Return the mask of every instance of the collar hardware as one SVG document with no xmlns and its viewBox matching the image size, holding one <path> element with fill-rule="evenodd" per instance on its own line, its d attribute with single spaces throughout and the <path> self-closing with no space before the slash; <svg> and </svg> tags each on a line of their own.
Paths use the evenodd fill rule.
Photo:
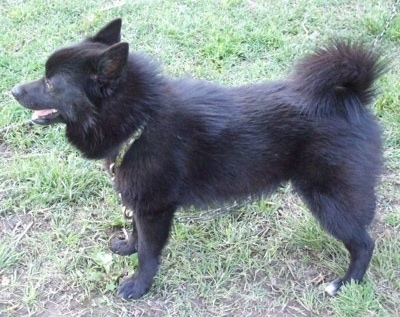
<svg viewBox="0 0 400 317">
<path fill-rule="evenodd" d="M 117 167 L 118 168 L 122 165 L 123 159 L 133 143 L 140 138 L 143 132 L 145 125 L 143 125 L 138 129 L 137 129 L 127 141 L 122 144 L 115 158 L 115 160 L 110 162 L 109 167 L 109 171 L 112 177 L 113 182 L 114 178 Z"/>
</svg>

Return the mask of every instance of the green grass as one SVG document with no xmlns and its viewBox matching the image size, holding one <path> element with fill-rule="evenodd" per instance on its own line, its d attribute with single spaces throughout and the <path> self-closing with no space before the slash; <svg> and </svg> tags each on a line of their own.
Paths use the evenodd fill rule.
<svg viewBox="0 0 400 317">
<path fill-rule="evenodd" d="M 391 3 L 376 0 L 356 1 L 333 0 L 297 1 L 238 0 L 202 1 L 145 0 L 125 1 L 3 0 L 0 5 L 0 128 L 13 125 L 9 130 L 0 132 L 0 155 L 2 166 L 0 170 L 0 316 L 396 316 L 400 314 L 400 202 L 399 198 L 400 144 L 400 64 L 398 60 L 400 16 L 395 17 L 380 43 L 385 56 L 393 58 L 391 70 L 379 81 L 380 94 L 373 108 L 382 124 L 385 138 L 385 171 L 380 188 L 377 218 L 370 230 L 376 240 L 376 250 L 364 283 L 346 285 L 339 296 L 332 298 L 323 293 L 324 283 L 344 273 L 348 260 L 345 248 L 321 230 L 289 185 L 268 198 L 237 207 L 224 216 L 205 211 L 202 218 L 198 212 L 185 210 L 178 214 L 168 246 L 165 250 L 161 269 L 149 294 L 139 301 L 127 302 L 115 297 L 116 281 L 126 269 L 131 274 L 138 262 L 135 255 L 122 258 L 110 253 L 107 247 L 109 237 L 115 228 L 124 224 L 120 205 L 107 175 L 102 171 L 101 162 L 87 161 L 66 142 L 62 126 L 44 127 L 22 125 L 31 115 L 16 103 L 9 92 L 12 85 L 42 76 L 45 59 L 55 48 L 78 41 L 115 17 L 123 17 L 123 38 L 134 50 L 147 52 L 162 62 L 166 74 L 175 76 L 184 75 L 212 80 L 227 85 L 234 85 L 279 78 L 288 74 L 293 61 L 329 39 L 337 37 L 361 39 L 370 44 L 382 31 L 391 10 Z"/>
</svg>

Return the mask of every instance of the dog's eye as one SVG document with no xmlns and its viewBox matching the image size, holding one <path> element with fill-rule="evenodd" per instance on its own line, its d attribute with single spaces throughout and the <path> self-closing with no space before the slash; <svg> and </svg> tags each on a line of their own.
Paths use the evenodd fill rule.
<svg viewBox="0 0 400 317">
<path fill-rule="evenodd" d="M 45 83 L 47 88 L 49 89 L 53 89 L 53 85 L 52 84 L 49 80 L 50 79 L 45 78 Z"/>
</svg>

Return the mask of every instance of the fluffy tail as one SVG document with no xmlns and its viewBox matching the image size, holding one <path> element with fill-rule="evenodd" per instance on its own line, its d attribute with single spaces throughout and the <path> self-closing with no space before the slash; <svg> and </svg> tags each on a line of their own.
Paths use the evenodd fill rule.
<svg viewBox="0 0 400 317">
<path fill-rule="evenodd" d="M 303 100 L 304 111 L 319 117 L 324 117 L 336 114 L 343 116 L 350 120 L 359 116 L 360 112 L 364 111 L 364 107 L 372 101 L 375 95 L 374 83 L 376 79 L 384 73 L 387 67 L 387 61 L 381 60 L 377 52 L 367 49 L 363 45 L 336 41 L 322 48 L 318 49 L 312 54 L 300 60 L 294 68 L 294 72 L 291 77 L 291 82 L 296 91 L 298 91 Z"/>
</svg>

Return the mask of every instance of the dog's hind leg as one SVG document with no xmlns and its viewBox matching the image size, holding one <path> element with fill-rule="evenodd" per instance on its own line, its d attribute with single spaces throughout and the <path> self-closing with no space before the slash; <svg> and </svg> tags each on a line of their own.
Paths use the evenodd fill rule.
<svg viewBox="0 0 400 317">
<path fill-rule="evenodd" d="M 158 270 L 162 250 L 167 242 L 174 214 L 175 208 L 168 208 L 156 213 L 135 213 L 134 220 L 136 225 L 137 233 L 138 268 L 133 275 L 125 279 L 120 283 L 117 295 L 125 299 L 135 299 L 139 298 L 148 291 Z"/>
<path fill-rule="evenodd" d="M 306 189 L 295 186 L 302 195 L 312 212 L 317 218 L 325 230 L 339 240 L 343 242 L 350 255 L 350 263 L 346 273 L 343 277 L 335 280 L 328 285 L 325 290 L 330 295 L 335 295 L 343 284 L 353 280 L 357 282 L 361 281 L 367 269 L 371 259 L 374 248 L 374 242 L 367 231 L 367 227 L 373 218 L 375 209 L 375 195 L 372 186 L 368 186 L 360 184 L 358 188 L 340 188 L 341 184 L 337 184 L 330 189 L 325 186 L 321 185 Z"/>
<path fill-rule="evenodd" d="M 367 232 L 365 228 L 354 228 L 354 237 L 344 243 L 346 247 L 350 254 L 350 264 L 348 270 L 343 278 L 339 278 L 329 283 L 325 290 L 329 295 L 334 296 L 338 291 L 343 284 L 352 280 L 357 282 L 361 281 L 367 269 L 371 259 L 374 248 L 374 242 L 371 237 Z"/>
</svg>

